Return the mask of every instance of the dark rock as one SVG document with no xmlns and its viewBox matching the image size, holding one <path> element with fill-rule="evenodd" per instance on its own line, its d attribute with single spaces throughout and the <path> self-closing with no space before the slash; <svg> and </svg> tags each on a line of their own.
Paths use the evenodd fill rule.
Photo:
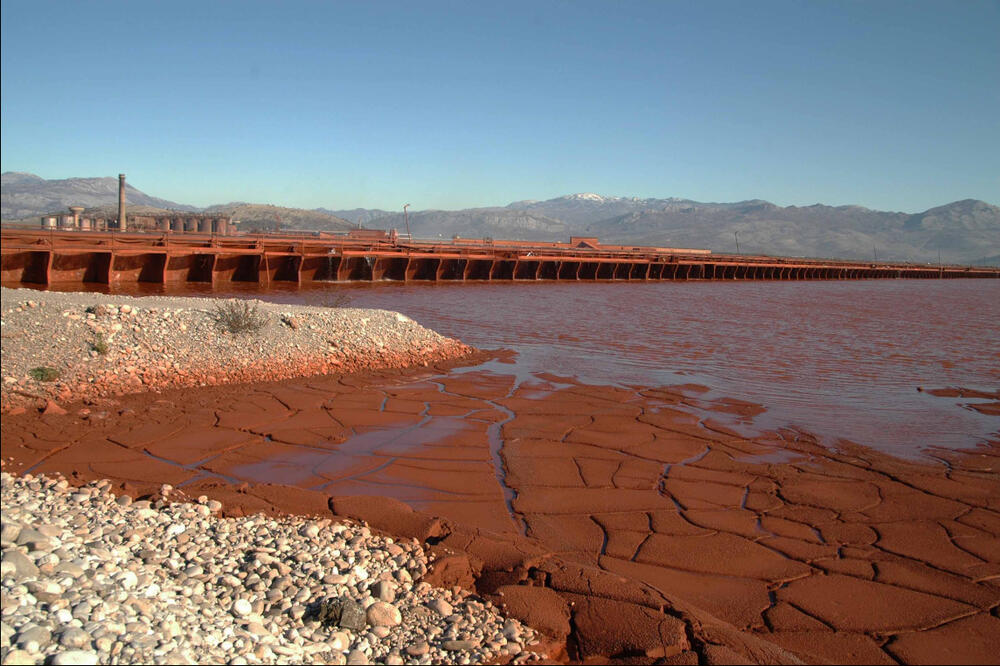
<svg viewBox="0 0 1000 666">
<path fill-rule="evenodd" d="M 364 607 L 350 599 L 334 599 L 321 602 L 317 605 L 311 616 L 325 626 L 330 627 L 335 626 L 355 631 L 360 631 L 366 628 L 367 624 L 366 613 Z"/>
<path fill-rule="evenodd" d="M 339 627 L 355 631 L 360 631 L 365 629 L 367 625 L 366 610 L 359 604 L 349 600 L 344 602 L 339 623 Z"/>
</svg>

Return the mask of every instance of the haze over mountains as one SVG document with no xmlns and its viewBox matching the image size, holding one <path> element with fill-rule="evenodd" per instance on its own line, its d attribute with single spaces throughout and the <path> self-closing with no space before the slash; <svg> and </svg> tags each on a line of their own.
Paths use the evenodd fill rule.
<svg viewBox="0 0 1000 666">
<path fill-rule="evenodd" d="M 857 206 L 778 206 L 762 199 L 730 203 L 706 203 L 677 198 L 641 199 L 581 193 L 543 201 L 517 201 L 505 206 L 476 208 L 455 211 L 419 210 L 410 212 L 409 221 L 414 238 L 489 237 L 500 239 L 565 240 L 571 235 L 596 236 L 608 243 L 707 248 L 717 252 L 735 252 L 737 239 L 741 253 L 862 259 L 882 259 L 937 262 L 939 257 L 946 263 L 977 263 L 1000 264 L 1000 207 L 968 198 L 915 214 L 879 211 Z M 232 203 L 200 208 L 152 197 L 128 186 L 128 204 L 180 211 L 232 211 L 244 229 L 270 229 L 280 223 L 281 228 L 338 231 L 357 226 L 404 230 L 404 214 L 376 209 L 299 209 L 260 204 Z M 113 206 L 117 200 L 117 178 L 79 178 L 48 181 L 32 174 L 7 172 L 2 175 L 2 218 L 12 220 L 65 211 L 68 205 Z"/>
</svg>

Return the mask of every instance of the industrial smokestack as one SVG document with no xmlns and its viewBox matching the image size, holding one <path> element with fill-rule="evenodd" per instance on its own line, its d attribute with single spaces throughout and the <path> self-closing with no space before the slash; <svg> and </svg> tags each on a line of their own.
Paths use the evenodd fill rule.
<svg viewBox="0 0 1000 666">
<path fill-rule="evenodd" d="M 119 229 L 123 232 L 127 230 L 126 215 L 126 203 L 125 174 L 119 174 L 119 209 L 118 213 L 119 223 Z"/>
</svg>

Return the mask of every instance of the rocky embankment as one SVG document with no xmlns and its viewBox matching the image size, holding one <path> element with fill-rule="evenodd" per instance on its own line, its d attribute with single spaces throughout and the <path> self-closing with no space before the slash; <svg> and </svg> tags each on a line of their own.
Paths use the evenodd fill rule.
<svg viewBox="0 0 1000 666">
<path fill-rule="evenodd" d="M 378 536 L 362 525 L 298 517 L 218 517 L 222 504 L 204 497 L 180 503 L 184 495 L 166 485 L 154 501 L 134 501 L 126 495 L 114 496 L 107 480 L 73 488 L 65 480 L 2 474 L 2 619 L 0 641 L 4 664 L 163 663 L 445 663 L 524 662 L 538 657 L 530 651 L 536 637 L 534 631 L 500 615 L 492 604 L 458 589 L 439 589 L 418 580 L 428 569 L 428 557 L 417 541 Z"/>
<path fill-rule="evenodd" d="M 178 386 L 196 386 L 276 380 L 313 375 L 409 367 L 469 356 L 475 349 L 423 327 L 402 314 L 381 310 L 268 304 L 259 301 L 166 297 L 131 297 L 86 293 L 68 293 L 0 289 L 3 379 L 0 388 L 0 410 L 36 407 L 59 411 L 58 404 Z"/>
</svg>

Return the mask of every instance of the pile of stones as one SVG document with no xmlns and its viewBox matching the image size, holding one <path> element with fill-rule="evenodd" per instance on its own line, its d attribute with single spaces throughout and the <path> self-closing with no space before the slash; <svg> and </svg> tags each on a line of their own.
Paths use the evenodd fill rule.
<svg viewBox="0 0 1000 666">
<path fill-rule="evenodd" d="M 160 663 L 304 663 L 361 664 L 525 662 L 539 658 L 530 650 L 537 637 L 533 630 L 501 615 L 492 604 L 458 588 L 442 590 L 419 580 L 428 568 L 428 557 L 418 543 L 373 534 L 366 526 L 295 517 L 219 518 L 220 504 L 203 496 L 192 502 L 171 502 L 178 492 L 165 485 L 155 501 L 134 501 L 125 495 L 115 497 L 107 480 L 73 488 L 65 479 L 2 474 L 2 616 L 0 646 L 3 664 Z"/>
<path fill-rule="evenodd" d="M 196 386 L 278 380 L 303 376 L 428 365 L 437 361 L 468 356 L 474 349 L 424 327 L 400 313 L 383 310 L 277 304 L 251 300 L 154 296 L 135 298 L 94 293 L 53 292 L 0 288 L 0 329 L 3 333 L 0 408 L 42 406 L 47 399 L 63 403 L 180 386 Z M 242 306 L 253 312 L 261 327 L 235 333 L 222 324 L 222 314 L 228 306 Z M 36 371 L 50 369 L 42 376 Z"/>
</svg>

